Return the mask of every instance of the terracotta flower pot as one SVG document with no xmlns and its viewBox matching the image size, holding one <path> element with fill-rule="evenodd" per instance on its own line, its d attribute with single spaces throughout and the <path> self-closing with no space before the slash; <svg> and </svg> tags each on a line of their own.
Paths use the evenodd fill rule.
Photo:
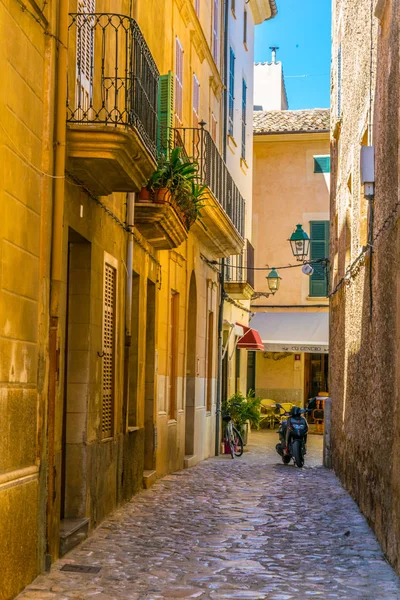
<svg viewBox="0 0 400 600">
<path fill-rule="evenodd" d="M 140 191 L 138 195 L 139 201 L 144 202 L 151 202 L 151 192 L 145 187 L 143 187 Z"/>
</svg>

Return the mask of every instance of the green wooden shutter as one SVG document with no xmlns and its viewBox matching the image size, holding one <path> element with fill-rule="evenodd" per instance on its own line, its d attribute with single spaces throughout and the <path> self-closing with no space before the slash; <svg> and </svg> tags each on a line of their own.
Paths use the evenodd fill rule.
<svg viewBox="0 0 400 600">
<path fill-rule="evenodd" d="M 329 221 L 312 221 L 310 224 L 310 236 L 311 240 L 310 245 L 310 260 L 315 260 L 325 258 L 329 258 Z M 314 271 L 310 278 L 310 288 L 309 295 L 315 297 L 326 297 L 328 292 L 327 275 L 325 264 L 321 263 L 319 264 L 313 265 Z"/>
<path fill-rule="evenodd" d="M 158 140 L 157 144 L 158 152 L 168 155 L 171 147 L 173 120 L 173 75 L 170 70 L 168 74 L 160 76 L 158 92 Z"/>
<path fill-rule="evenodd" d="M 314 173 L 330 173 L 330 156 L 320 156 L 318 157 L 314 157 Z"/>
</svg>

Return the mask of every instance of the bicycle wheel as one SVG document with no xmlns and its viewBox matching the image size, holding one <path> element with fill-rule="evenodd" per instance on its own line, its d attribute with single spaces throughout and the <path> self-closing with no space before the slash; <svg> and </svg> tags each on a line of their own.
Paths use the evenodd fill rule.
<svg viewBox="0 0 400 600">
<path fill-rule="evenodd" d="M 228 423 L 226 427 L 224 439 L 225 449 L 228 445 L 230 452 L 232 460 L 234 457 L 234 439 L 232 429 L 232 424 Z"/>
<path fill-rule="evenodd" d="M 241 436 L 238 430 L 234 427 L 232 429 L 234 440 L 234 453 L 236 457 L 240 457 L 243 453 L 243 441 Z"/>
</svg>

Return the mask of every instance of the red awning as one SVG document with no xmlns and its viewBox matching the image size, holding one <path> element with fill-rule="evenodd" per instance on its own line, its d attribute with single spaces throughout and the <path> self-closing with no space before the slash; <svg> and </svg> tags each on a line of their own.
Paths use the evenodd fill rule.
<svg viewBox="0 0 400 600">
<path fill-rule="evenodd" d="M 251 328 L 238 323 L 236 324 L 242 326 L 244 331 L 244 335 L 239 339 L 237 344 L 237 348 L 241 349 L 245 349 L 257 351 L 264 351 L 264 345 L 257 330 Z"/>
</svg>

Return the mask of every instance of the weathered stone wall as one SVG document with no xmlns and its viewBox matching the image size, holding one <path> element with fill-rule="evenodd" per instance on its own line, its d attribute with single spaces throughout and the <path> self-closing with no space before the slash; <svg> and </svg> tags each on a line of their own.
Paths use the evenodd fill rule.
<svg viewBox="0 0 400 600">
<path fill-rule="evenodd" d="M 387 556 L 399 571 L 400 565 L 400 528 L 399 511 L 400 501 L 399 462 L 399 380 L 398 369 L 399 329 L 399 266 L 398 193 L 399 49 L 398 26 L 400 15 L 399 4 L 392 0 L 378 3 L 380 21 L 371 11 L 371 1 L 337 1 L 333 16 L 332 124 L 332 150 L 331 233 L 332 287 L 335 292 L 331 301 L 331 358 L 330 385 L 332 400 L 332 460 L 334 469 L 358 503 L 374 529 Z M 368 144 L 368 136 L 375 147 L 375 197 L 372 205 L 365 199 L 360 179 L 360 147 Z M 372 230 L 373 253 L 366 252 L 359 269 L 348 269 L 366 245 L 368 232 Z M 342 52 L 341 112 L 338 108 L 338 52 L 340 43 Z M 340 285 L 347 268 L 349 284 Z"/>
</svg>

